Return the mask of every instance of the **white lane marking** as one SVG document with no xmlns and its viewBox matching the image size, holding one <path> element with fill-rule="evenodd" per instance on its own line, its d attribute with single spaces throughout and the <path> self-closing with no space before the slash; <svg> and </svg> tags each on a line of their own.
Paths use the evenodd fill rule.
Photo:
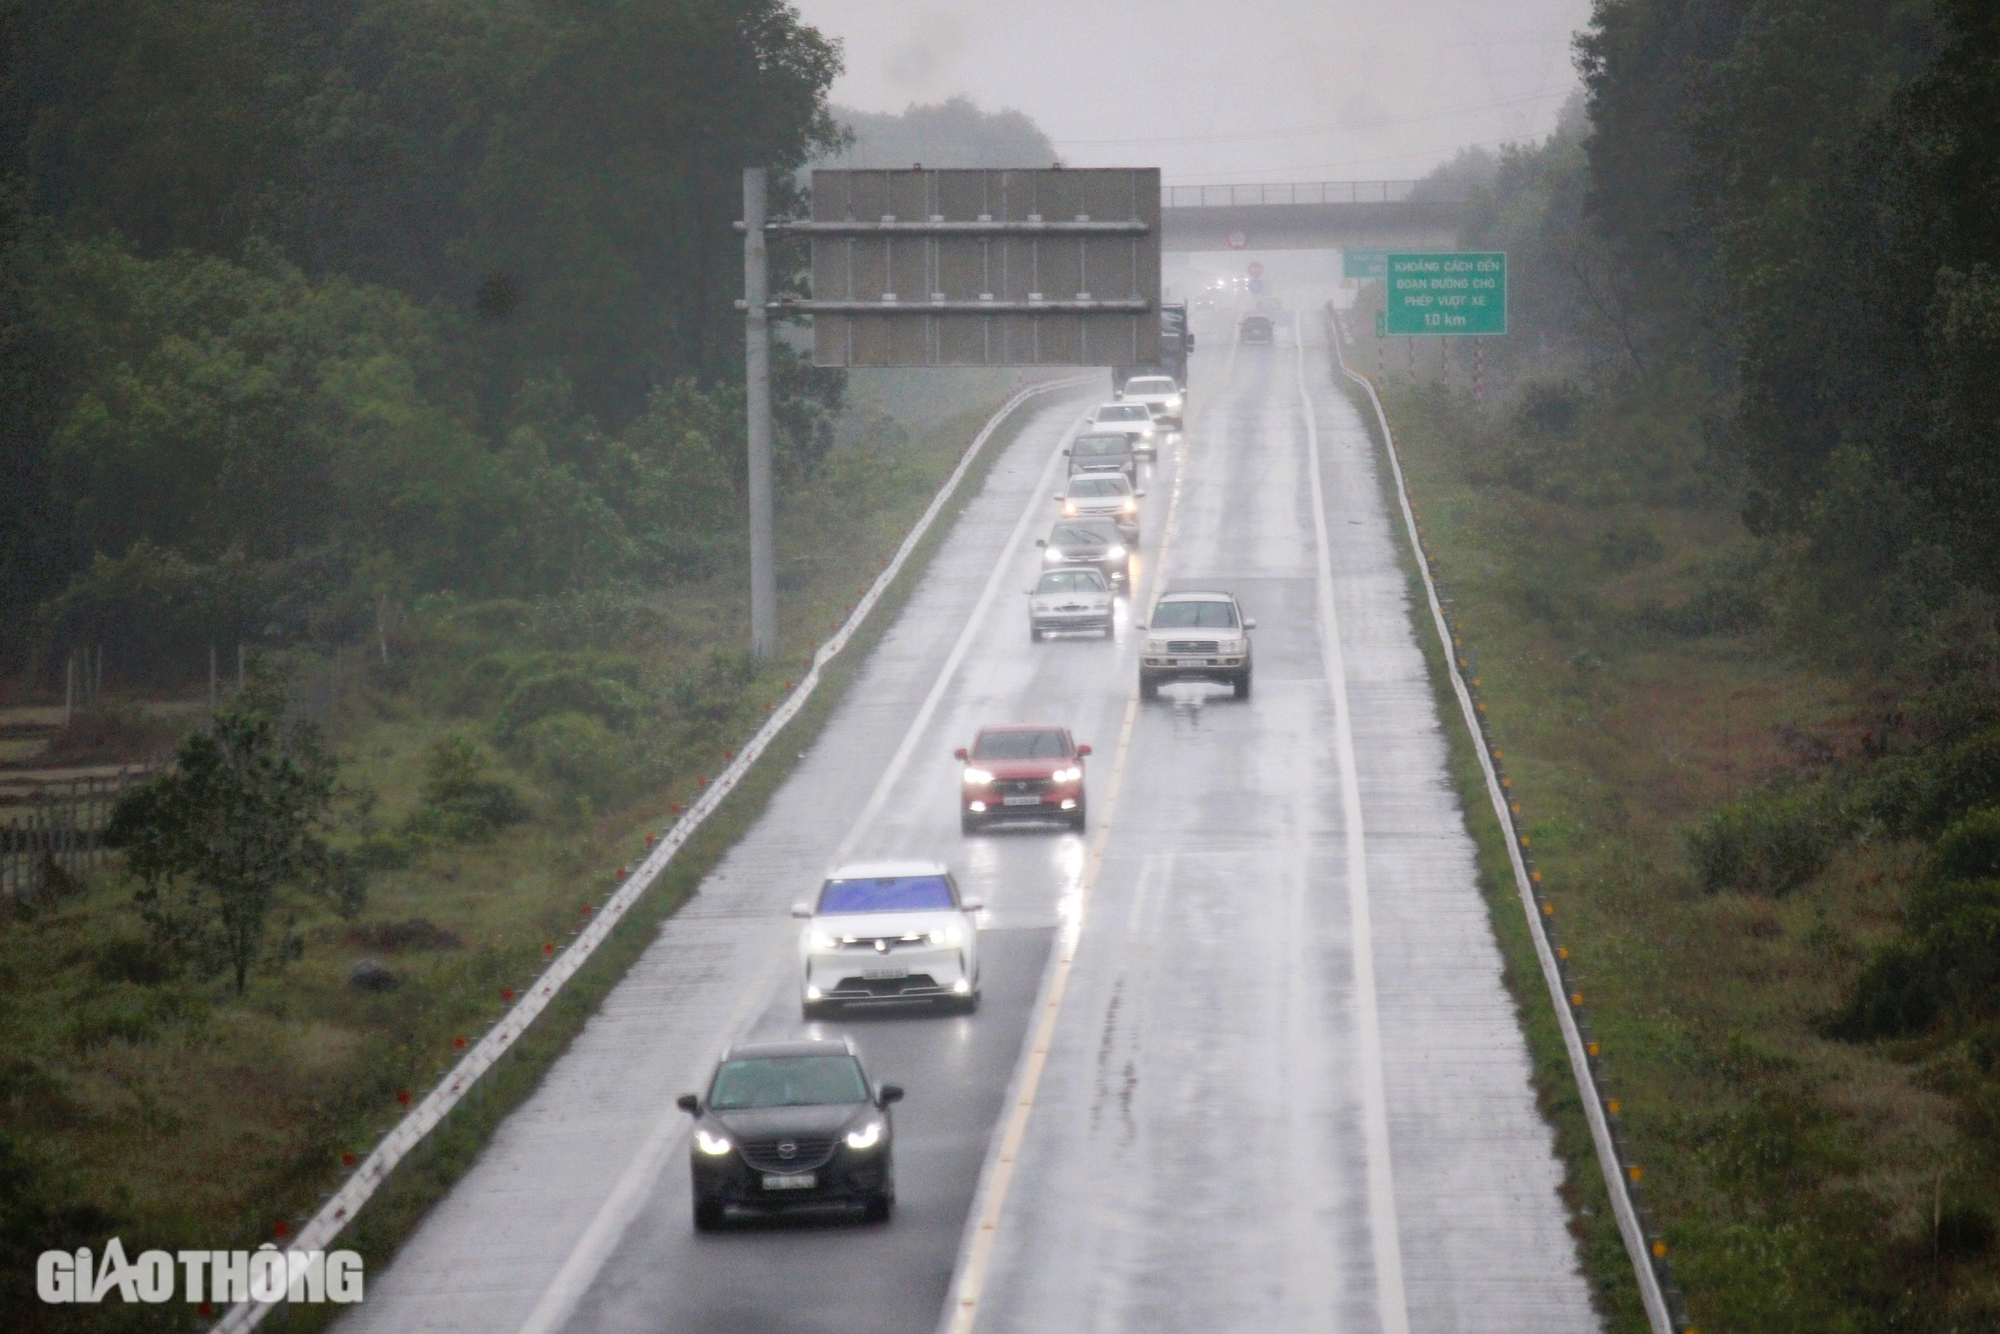
<svg viewBox="0 0 2000 1334">
<path fill-rule="evenodd" d="M 691 1134 L 692 1120 L 676 1106 L 671 1106 L 659 1118 L 561 1267 L 519 1328 L 518 1334 L 552 1334 L 565 1326 L 626 1233 L 641 1214 L 672 1154 Z M 735 1034 L 767 1004 L 769 969 L 762 984 L 746 991 L 723 1031 Z M 705 1053 L 684 1082 L 689 1087 L 699 1087 L 715 1058 Z"/>
<path fill-rule="evenodd" d="M 554 1334 L 566 1325 L 631 1225 L 638 1218 L 673 1153 L 691 1135 L 692 1123 L 676 1106 L 663 1113 L 520 1328 L 517 1334 Z M 777 951 L 735 1008 L 722 1031 L 733 1035 L 750 1026 L 768 1005 L 777 985 L 777 974 L 792 961 L 788 952 Z M 1003 571 L 1037 506 L 1039 495 L 1048 493 L 1048 474 L 1061 456 L 1059 447 L 1042 473 L 994 575 Z M 887 780 L 855 822 L 834 861 L 845 859 L 857 833 L 879 810 Z M 968 631 L 979 624 L 996 585 L 991 578 L 968 624 Z M 939 685 L 949 681 L 969 638 L 963 634 L 939 679 Z M 907 761 L 912 738 L 923 724 L 921 715 L 892 762 L 892 770 Z M 705 1053 L 685 1082 L 690 1086 L 699 1085 L 714 1059 Z M 939 691 L 935 686 L 926 708 L 934 708 Z M 1066 441 L 1074 426 L 1062 434 Z"/>
<path fill-rule="evenodd" d="M 1037 502 L 1050 491 L 1050 479 L 1063 455 L 1062 450 L 1078 429 L 1073 425 L 1064 431 L 1037 481 L 1028 501 L 993 569 L 979 599 L 939 673 L 869 799 L 832 858 L 836 866 L 847 860 L 864 832 L 872 825 L 909 761 L 976 635 L 985 628 L 986 616 L 1002 582 L 1009 574 L 1013 558 L 1035 516 L 1042 511 Z"/>
<path fill-rule="evenodd" d="M 1075 894 L 1075 911 L 1059 937 L 1037 998 L 1042 1017 L 1034 1022 L 1008 1096 L 1014 1101 L 984 1164 L 956 1269 L 956 1279 L 940 1318 L 943 1334 L 969 1334 L 975 1324 L 1018 1152 L 1023 1141 L 1059 1015 L 1119 797 L 1139 708 L 1136 669 L 1134 683 L 1127 697 L 1112 774 L 1088 860 Z M 1134 603 L 1143 610 L 1164 589 L 1169 554 L 1179 518 L 1195 422 L 1184 433 L 1173 489 L 1148 598 Z M 1218 396 L 1233 380 L 1239 343 L 1233 342 Z M 1205 395 L 1195 411 L 1205 418 L 1209 396 Z"/>
<path fill-rule="evenodd" d="M 1409 1328 L 1389 1139 L 1365 842 L 1349 701 L 1333 591 L 1330 551 L 1324 513 L 1326 500 L 1315 415 L 1305 379 L 1302 328 L 1294 314 L 1297 383 L 1306 429 L 1311 478 L 1311 505 L 1317 549 L 1316 579 L 1322 653 L 1335 711 L 1335 746 L 1341 779 L 1346 871 L 1354 965 L 1370 1224 L 1379 1320 L 1383 1334 L 1408 1334 Z"/>
</svg>

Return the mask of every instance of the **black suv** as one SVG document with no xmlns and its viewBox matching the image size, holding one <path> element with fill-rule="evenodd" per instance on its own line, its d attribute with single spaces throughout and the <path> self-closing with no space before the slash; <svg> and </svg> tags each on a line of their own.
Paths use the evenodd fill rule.
<svg viewBox="0 0 2000 1334">
<path fill-rule="evenodd" d="M 683 1094 L 677 1104 L 696 1118 L 690 1150 L 694 1227 L 705 1232 L 721 1227 L 731 1209 L 765 1216 L 793 1206 L 859 1206 L 867 1222 L 887 1221 L 895 1203 L 890 1105 L 903 1097 L 903 1090 L 894 1084 L 871 1085 L 852 1044 L 842 1039 L 738 1044 L 720 1060 L 705 1095 Z"/>
<path fill-rule="evenodd" d="M 1274 338 L 1272 321 L 1267 317 L 1260 315 L 1248 315 L 1239 322 L 1239 339 L 1242 344 L 1271 344 Z"/>
</svg>

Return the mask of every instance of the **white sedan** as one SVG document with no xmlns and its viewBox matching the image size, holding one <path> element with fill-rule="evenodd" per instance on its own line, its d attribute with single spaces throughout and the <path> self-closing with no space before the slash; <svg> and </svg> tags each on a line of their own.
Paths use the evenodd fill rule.
<svg viewBox="0 0 2000 1334">
<path fill-rule="evenodd" d="M 802 1011 L 811 1020 L 854 1002 L 924 1001 L 971 1013 L 977 1009 L 980 995 L 975 914 L 984 907 L 982 901 L 963 899 L 947 867 L 938 862 L 902 861 L 847 865 L 830 872 L 814 904 L 795 904 L 791 914 L 806 921 L 800 937 Z"/>
<path fill-rule="evenodd" d="M 1157 429 L 1152 412 L 1145 404 L 1136 402 L 1115 402 L 1100 406 L 1086 425 L 1091 432 L 1103 434 L 1118 433 L 1126 436 L 1131 449 L 1135 454 L 1152 455 L 1156 453 L 1155 437 Z"/>
<path fill-rule="evenodd" d="M 1108 639 L 1113 636 L 1113 594 L 1102 574 L 1094 568 L 1072 567 L 1046 571 L 1028 592 L 1031 600 L 1029 614 L 1030 641 L 1040 643 L 1046 633 L 1088 631 L 1097 633 Z"/>
<path fill-rule="evenodd" d="M 1172 376 L 1135 376 L 1128 380 L 1119 394 L 1120 401 L 1141 403 L 1148 407 L 1157 422 L 1178 430 L 1183 426 L 1184 393 Z"/>
</svg>

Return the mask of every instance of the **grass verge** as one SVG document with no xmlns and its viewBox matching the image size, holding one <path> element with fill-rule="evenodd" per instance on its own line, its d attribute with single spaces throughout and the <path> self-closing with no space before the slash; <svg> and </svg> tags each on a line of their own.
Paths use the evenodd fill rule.
<svg viewBox="0 0 2000 1334">
<path fill-rule="evenodd" d="M 1603 1064 L 1698 1329 L 1709 1331 L 1983 1330 L 2000 1328 L 1991 1235 L 1974 1225 L 1996 1192 L 1990 1124 L 1952 1063 L 1888 1045 L 1838 1042 L 1824 1031 L 1870 952 L 1897 929 L 1912 852 L 1906 844 L 1864 839 L 1837 851 L 1793 893 L 1710 892 L 1688 856 L 1687 833 L 1720 804 L 1811 764 L 1812 739 L 1852 726 L 1857 687 L 1787 653 L 1771 628 L 1743 612 L 1754 571 L 1729 505 L 1683 483 L 1592 485 L 1589 422 L 1563 448 L 1571 485 L 1543 487 L 1523 426 L 1478 411 L 1466 393 L 1397 377 L 1383 395 L 1442 594 L 1475 664 L 1483 696 L 1603 1049 Z M 1645 1329 L 1627 1257 L 1605 1210 L 1604 1188 L 1475 756 L 1427 626 L 1419 628 L 1452 740 L 1454 773 L 1480 850 L 1482 882 L 1533 1057 L 1538 1097 L 1555 1131 L 1583 1259 L 1610 1329 Z M 1601 428 L 1670 437 L 1689 425 L 1669 418 Z"/>
</svg>

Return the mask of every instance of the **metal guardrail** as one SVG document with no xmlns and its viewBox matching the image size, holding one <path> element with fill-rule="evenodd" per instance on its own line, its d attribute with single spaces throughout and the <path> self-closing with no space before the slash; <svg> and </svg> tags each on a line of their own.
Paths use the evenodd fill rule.
<svg viewBox="0 0 2000 1334">
<path fill-rule="evenodd" d="M 1463 183 L 1426 182 L 1414 180 L 1385 180 L 1258 184 L 1174 185 L 1162 186 L 1162 206 L 1169 209 L 1293 205 L 1376 204 L 1418 202 L 1448 204 L 1466 202 L 1470 187 Z M 1424 186 L 1421 200 L 1417 191 Z"/>
<path fill-rule="evenodd" d="M 1560 945 L 1552 919 L 1556 908 L 1541 887 L 1541 873 L 1532 866 L 1530 840 L 1516 820 L 1499 749 L 1488 728 L 1485 704 L 1475 699 L 1476 671 L 1468 683 L 1469 656 L 1447 619 L 1396 446 L 1374 383 L 1346 363 L 1338 317 L 1328 308 L 1329 337 L 1343 375 L 1366 391 L 1382 434 L 1405 527 L 1452 686 L 1474 746 L 1495 815 L 1507 839 L 1511 869 L 1562 1035 L 1616 1223 L 1633 1268 L 1651 1334 L 1693 1334 L 1661 1230 L 1644 1198 L 1641 1166 L 1630 1158 L 1622 1126 L 1620 1100 L 1602 1087 L 1598 1042 L 1592 1034 L 1582 984 L 1574 978 L 1568 949 Z"/>
<path fill-rule="evenodd" d="M 1066 377 L 1021 388 L 991 416 L 892 557 L 864 593 L 838 631 L 814 651 L 806 675 L 682 817 L 660 839 L 579 934 L 524 991 L 511 1007 L 443 1078 L 391 1130 L 317 1212 L 281 1249 L 302 1253 L 327 1249 L 404 1158 L 410 1155 L 518 1041 L 660 875 L 682 847 L 737 786 L 779 733 L 796 717 L 819 685 L 823 669 L 843 650 L 898 577 L 993 433 L 1021 404 L 1038 395 L 1078 386 L 1088 377 Z M 257 1327 L 277 1303 L 246 1299 L 231 1306 L 211 1328 L 211 1334 L 246 1334 Z"/>
</svg>

